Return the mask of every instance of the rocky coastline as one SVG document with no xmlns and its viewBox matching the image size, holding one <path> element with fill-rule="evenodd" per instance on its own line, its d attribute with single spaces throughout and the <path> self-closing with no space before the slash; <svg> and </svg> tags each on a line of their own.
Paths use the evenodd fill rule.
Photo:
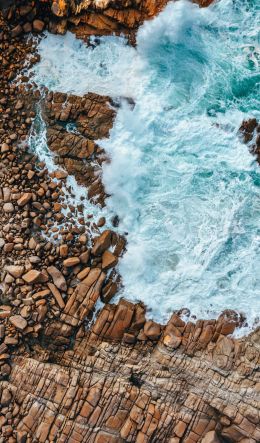
<svg viewBox="0 0 260 443">
<path fill-rule="evenodd" d="M 159 12 L 166 2 L 136 1 L 112 2 L 48 2 L 8 2 L 0 18 L 1 65 L 0 70 L 0 203 L 2 216 L 0 222 L 0 261 L 1 265 L 0 328 L 0 442 L 150 442 L 255 443 L 260 441 L 259 398 L 260 329 L 238 340 L 231 335 L 244 320 L 234 312 L 226 311 L 216 320 L 201 320 L 185 323 L 176 311 L 165 326 L 147 318 L 144 305 L 121 300 L 116 304 L 110 303 L 121 280 L 115 268 L 125 248 L 125 238 L 106 228 L 106 220 L 92 221 L 92 214 L 84 218 L 81 205 L 69 206 L 66 199 L 68 174 L 74 175 L 80 184 L 86 186 L 89 199 L 104 206 L 106 197 L 101 177 L 102 163 L 107 160 L 105 152 L 97 145 L 96 140 L 109 136 L 117 106 L 109 98 L 91 94 L 81 97 L 46 92 L 42 105 L 43 117 L 46 123 L 48 147 L 56 154 L 57 170 L 51 173 L 28 148 L 27 139 L 35 117 L 40 95 L 23 77 L 20 83 L 14 81 L 21 73 L 28 54 L 32 54 L 30 64 L 38 61 L 33 42 L 26 37 L 29 32 L 40 33 L 45 29 L 61 33 L 71 30 L 84 40 L 90 36 L 125 32 L 132 43 L 139 24 Z M 241 131 L 252 152 L 259 157 L 259 127 L 255 120 L 242 123 Z M 77 133 L 68 132 L 63 124 L 72 121 L 77 124 Z M 100 298 L 104 304 L 96 309 Z"/>
</svg>

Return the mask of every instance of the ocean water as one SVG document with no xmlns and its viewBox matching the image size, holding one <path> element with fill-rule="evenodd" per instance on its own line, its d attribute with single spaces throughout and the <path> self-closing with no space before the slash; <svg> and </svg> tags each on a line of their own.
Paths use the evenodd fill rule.
<svg viewBox="0 0 260 443">
<path fill-rule="evenodd" d="M 121 98 L 121 105 L 109 139 L 100 142 L 112 159 L 103 169 L 103 178 L 107 191 L 111 196 L 107 201 L 107 214 L 117 214 L 120 219 L 119 229 L 127 235 L 128 243 L 127 250 L 118 267 L 123 280 L 123 287 L 118 295 L 131 300 L 141 300 L 147 305 L 150 317 L 162 322 L 176 309 L 188 308 L 193 316 L 208 318 L 215 317 L 223 310 L 229 308 L 242 312 L 247 316 L 249 327 L 257 323 L 260 309 L 260 168 L 239 137 L 238 129 L 243 119 L 254 116 L 260 119 L 259 87 L 260 75 L 259 0 L 221 0 L 205 9 L 183 0 L 169 4 L 159 16 L 144 24 L 138 32 L 136 48 L 130 47 L 123 37 L 107 37 L 92 41 L 93 45 L 88 47 L 69 33 L 65 36 L 46 35 L 39 45 L 41 62 L 34 67 L 34 81 L 53 90 L 83 95 L 89 91 Z M 135 102 L 135 106 L 130 106 L 125 98 L 131 97 Z"/>
</svg>

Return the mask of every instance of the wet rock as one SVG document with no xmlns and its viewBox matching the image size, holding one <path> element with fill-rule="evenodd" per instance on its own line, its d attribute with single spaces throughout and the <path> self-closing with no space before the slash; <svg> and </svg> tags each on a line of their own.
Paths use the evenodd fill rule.
<svg viewBox="0 0 260 443">
<path fill-rule="evenodd" d="M 65 171 L 59 170 L 57 171 L 55 171 L 55 177 L 58 179 L 63 179 L 67 177 L 68 175 L 69 174 Z"/>
<path fill-rule="evenodd" d="M 116 275 L 109 267 L 125 248 L 114 233 L 105 232 L 95 240 L 92 251 L 87 250 L 86 235 L 72 224 L 81 208 L 72 208 L 70 219 L 63 219 L 61 213 L 65 205 L 63 175 L 50 176 L 20 142 L 22 136 L 26 137 L 34 114 L 29 114 L 33 99 L 12 88 L 12 79 L 16 76 L 20 58 L 22 67 L 25 59 L 23 49 L 29 43 L 23 39 L 12 40 L 10 33 L 5 34 L 0 22 L 0 53 L 11 65 L 10 69 L 4 65 L 4 75 L 0 77 L 0 106 L 4 116 L 0 123 L 0 139 L 2 160 L 0 197 L 2 204 L 11 203 L 15 210 L 3 213 L 4 223 L 1 227 L 2 251 L 2 268 L 0 320 L 0 397 L 6 389 L 11 395 L 11 399 L 1 401 L 0 422 L 2 439 L 9 443 L 38 441 L 80 441 L 83 437 L 87 440 L 119 442 L 192 442 L 217 443 L 222 441 L 255 443 L 259 441 L 258 373 L 259 361 L 259 332 L 255 331 L 240 341 L 229 337 L 238 321 L 228 315 L 217 320 L 185 323 L 175 314 L 164 328 L 152 321 L 146 321 L 144 306 L 122 300 L 118 303 L 101 306 L 93 319 L 93 312 L 100 297 L 107 302 L 116 290 Z M 48 138 L 51 148 L 58 153 L 61 166 L 77 172 L 85 185 L 91 186 L 90 195 L 96 196 L 102 192 L 101 180 L 97 178 L 99 171 L 85 165 L 93 159 L 102 162 L 97 153 L 100 149 L 94 140 L 108 136 L 115 114 L 108 99 L 89 94 L 80 98 L 50 92 L 44 112 L 47 116 Z M 162 8 L 164 2 L 122 0 L 121 4 L 112 2 L 66 2 L 66 14 L 70 14 L 70 27 L 83 35 L 96 33 L 129 32 L 130 26 L 134 33 L 140 21 Z M 10 12 L 14 25 L 20 21 L 24 31 L 31 29 L 33 20 L 44 17 L 50 9 L 48 2 L 27 3 Z M 49 282 L 45 269 L 54 266 L 57 271 L 68 254 L 77 259 L 71 268 L 64 266 L 63 273 L 68 285 L 67 294 L 61 294 L 55 284 Z M 80 136 L 69 136 L 57 121 L 67 122 L 71 120 L 76 122 Z M 52 30 L 66 29 L 67 18 L 62 22 L 58 16 L 54 27 L 48 15 L 46 22 Z M 25 193 L 32 193 L 32 198 L 23 206 L 18 203 Z M 22 273 L 18 272 L 9 273 L 7 266 L 23 267 Z M 80 222 L 87 230 L 92 221 L 81 218 Z M 257 146 L 257 127 L 250 141 Z M 27 326 L 21 330 L 21 321 L 27 322 Z M 59 9 L 63 2 L 55 2 Z M 36 263 L 39 271 L 31 268 Z M 38 14 L 39 6 L 44 13 Z M 50 233 L 52 241 L 47 240 Z"/>
<path fill-rule="evenodd" d="M 30 22 L 26 22 L 23 26 L 23 30 L 25 33 L 29 33 L 32 32 L 32 24 Z"/>
<path fill-rule="evenodd" d="M 21 25 L 18 24 L 18 25 L 13 28 L 11 33 L 12 37 L 16 37 L 20 35 L 20 33 L 21 35 L 23 30 L 21 26 Z"/>
<path fill-rule="evenodd" d="M 105 251 L 102 256 L 102 269 L 106 270 L 113 267 L 117 264 L 118 260 L 116 256 L 109 251 Z"/>
<path fill-rule="evenodd" d="M 101 255 L 110 247 L 111 243 L 112 232 L 109 230 L 105 230 L 100 236 L 94 239 L 94 245 L 92 249 L 92 254 L 96 256 Z"/>
<path fill-rule="evenodd" d="M 65 244 L 64 244 L 60 246 L 59 249 L 60 256 L 64 258 L 65 257 L 67 257 L 68 253 L 68 246 Z"/>
<path fill-rule="evenodd" d="M 33 30 L 36 32 L 40 32 L 38 33 L 42 32 L 45 26 L 45 24 L 42 20 L 36 19 L 33 22 Z"/>
</svg>

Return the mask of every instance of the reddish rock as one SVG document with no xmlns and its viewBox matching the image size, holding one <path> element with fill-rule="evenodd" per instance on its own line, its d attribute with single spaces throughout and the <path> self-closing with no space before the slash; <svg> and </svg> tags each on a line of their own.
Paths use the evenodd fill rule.
<svg viewBox="0 0 260 443">
<path fill-rule="evenodd" d="M 79 257 L 70 257 L 63 261 L 63 263 L 64 267 L 69 268 L 69 267 L 73 267 L 79 264 L 80 262 L 80 261 Z"/>
<path fill-rule="evenodd" d="M 23 330 L 27 327 L 27 321 L 20 315 L 14 315 L 9 318 L 10 323 L 14 325 L 12 326 L 15 326 L 15 328 L 22 331 Z"/>
<path fill-rule="evenodd" d="M 163 341 L 164 345 L 172 349 L 176 349 L 181 345 L 182 339 L 182 338 L 177 336 L 170 333 L 169 333 L 164 336 Z"/>
<path fill-rule="evenodd" d="M 102 256 L 102 269 L 106 270 L 113 267 L 117 264 L 118 260 L 116 256 L 109 251 L 105 251 Z"/>
<path fill-rule="evenodd" d="M 18 205 L 21 206 L 21 207 L 26 205 L 31 199 L 32 198 L 32 194 L 30 193 L 23 193 L 19 200 L 17 202 Z"/>
<path fill-rule="evenodd" d="M 151 340 L 158 340 L 161 334 L 161 326 L 157 323 L 151 320 L 150 320 L 146 322 L 144 326 L 144 333 L 148 339 L 149 338 Z"/>
<path fill-rule="evenodd" d="M 62 273 L 54 266 L 51 266 L 47 268 L 47 271 L 51 276 L 53 280 L 55 286 L 62 291 L 64 291 L 64 293 L 67 289 L 67 286 L 66 281 Z"/>
<path fill-rule="evenodd" d="M 36 32 L 40 32 L 38 33 L 42 32 L 45 26 L 45 23 L 41 20 L 35 19 L 33 22 L 33 30 Z"/>
<path fill-rule="evenodd" d="M 68 171 L 58 170 L 54 172 L 54 174 L 55 178 L 60 179 L 64 179 L 68 176 L 68 172 L 66 172 Z"/>
<path fill-rule="evenodd" d="M 59 291 L 55 285 L 51 283 L 48 283 L 48 286 L 51 291 L 51 292 L 60 308 L 63 309 L 65 306 L 65 304 L 61 295 Z"/>
<path fill-rule="evenodd" d="M 38 281 L 40 281 L 39 280 L 41 276 L 41 272 L 37 270 L 33 269 L 27 272 L 27 273 L 22 276 L 24 277 L 22 277 L 25 282 L 29 284 L 32 284 Z"/>
<path fill-rule="evenodd" d="M 94 245 L 92 249 L 92 254 L 96 256 L 101 255 L 110 247 L 111 243 L 112 232 L 109 230 L 105 230 L 100 236 L 94 239 Z"/>
<path fill-rule="evenodd" d="M 59 249 L 60 256 L 64 258 L 67 257 L 68 253 L 68 246 L 66 244 L 62 244 Z"/>
</svg>

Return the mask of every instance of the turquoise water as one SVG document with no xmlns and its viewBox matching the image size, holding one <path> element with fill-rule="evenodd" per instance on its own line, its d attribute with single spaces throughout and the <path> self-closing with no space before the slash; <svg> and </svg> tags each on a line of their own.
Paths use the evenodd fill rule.
<svg viewBox="0 0 260 443">
<path fill-rule="evenodd" d="M 260 169 L 239 136 L 238 129 L 243 119 L 249 116 L 260 117 L 259 97 L 260 61 L 259 34 L 259 1 L 221 0 L 205 10 L 182 0 L 175 3 L 169 3 L 165 10 L 153 20 L 144 24 L 137 34 L 137 48 L 129 47 L 124 38 L 112 37 L 101 38 L 99 45 L 89 48 L 70 34 L 63 36 L 46 35 L 39 46 L 41 61 L 34 69 L 35 81 L 52 89 L 81 95 L 89 91 L 121 98 L 121 105 L 109 139 L 100 142 L 111 157 L 111 163 L 104 167 L 103 178 L 107 191 L 111 196 L 107 201 L 107 212 L 119 214 L 121 232 L 127 232 L 128 248 L 119 265 L 124 285 L 119 295 L 132 300 L 143 300 L 147 305 L 153 318 L 164 322 L 173 310 L 186 307 L 195 315 L 201 317 L 217 316 L 223 309 L 230 308 L 246 313 L 250 325 L 256 322 L 260 309 Z M 136 101 L 133 109 L 123 97 L 131 97 Z"/>
</svg>

